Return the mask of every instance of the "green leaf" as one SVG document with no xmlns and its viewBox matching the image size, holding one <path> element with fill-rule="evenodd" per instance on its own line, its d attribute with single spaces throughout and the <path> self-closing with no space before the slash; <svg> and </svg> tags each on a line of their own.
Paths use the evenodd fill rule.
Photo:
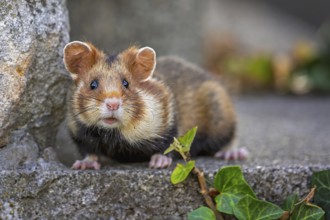
<svg viewBox="0 0 330 220">
<path fill-rule="evenodd" d="M 191 171 L 195 166 L 195 161 L 192 160 L 188 162 L 186 163 L 188 164 L 184 165 L 178 163 L 177 165 L 173 171 L 171 175 L 171 180 L 172 184 L 177 184 L 185 180 L 188 176 Z"/>
<path fill-rule="evenodd" d="M 203 206 L 193 211 L 188 214 L 188 219 L 191 220 L 216 220 L 216 218 L 214 212 L 209 208 Z"/>
<path fill-rule="evenodd" d="M 229 214 L 233 214 L 233 208 L 235 207 L 239 200 L 243 198 L 246 194 L 239 194 L 223 193 L 219 194 L 221 195 L 216 196 L 215 200 L 217 205 L 217 210 L 224 213 Z"/>
<path fill-rule="evenodd" d="M 167 154 L 174 150 L 175 149 L 174 144 L 171 144 L 164 152 L 163 154 Z"/>
<path fill-rule="evenodd" d="M 296 194 L 294 194 L 290 196 L 286 199 L 281 207 L 284 209 L 282 210 L 285 210 L 291 213 L 292 213 L 293 210 L 296 203 L 298 203 L 298 195 Z"/>
<path fill-rule="evenodd" d="M 195 127 L 190 130 L 184 135 L 178 138 L 178 140 L 183 147 L 182 150 L 185 153 L 190 151 L 190 149 L 191 145 L 195 137 L 197 131 L 197 127 Z"/>
<path fill-rule="evenodd" d="M 241 199 L 233 209 L 235 217 L 239 219 L 240 220 L 269 220 L 278 219 L 283 215 L 284 211 L 279 207 L 278 206 L 271 203 L 265 201 L 259 200 L 249 195 L 248 195 Z"/>
<path fill-rule="evenodd" d="M 245 180 L 241 169 L 240 166 L 225 166 L 220 169 L 217 173 L 214 180 L 214 185 L 217 190 L 221 193 L 230 192 L 238 192 L 247 194 L 252 196 L 255 197 L 255 195 L 253 191 L 246 181 Z"/>
<path fill-rule="evenodd" d="M 216 175 L 214 181 L 214 186 L 221 194 L 216 197 L 217 209 L 218 211 L 229 214 L 233 214 L 233 208 L 238 202 L 242 198 L 247 195 L 249 195 L 252 197 L 256 197 L 253 191 L 244 178 L 241 168 L 238 166 L 226 166 L 219 170 Z"/>
<path fill-rule="evenodd" d="M 174 150 L 178 152 L 181 152 L 182 151 L 182 147 L 179 141 L 174 137 L 173 143 L 165 150 L 164 154 L 168 154 L 170 152 Z"/>
<path fill-rule="evenodd" d="M 326 171 L 322 171 L 313 173 L 312 180 L 312 186 L 316 186 L 316 192 L 314 198 L 314 200 L 315 204 L 319 205 L 325 212 L 325 219 L 330 220 L 330 174 L 330 170 L 324 170 Z"/>
<path fill-rule="evenodd" d="M 290 220 L 322 220 L 325 213 L 321 208 L 315 205 L 309 203 L 301 202 L 295 206 L 293 211 L 290 217 Z"/>
</svg>

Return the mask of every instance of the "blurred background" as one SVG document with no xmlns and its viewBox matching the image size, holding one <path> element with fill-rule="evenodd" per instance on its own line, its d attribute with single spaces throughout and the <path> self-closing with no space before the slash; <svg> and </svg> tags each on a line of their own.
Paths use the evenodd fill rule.
<svg viewBox="0 0 330 220">
<path fill-rule="evenodd" d="M 178 0 L 174 1 L 156 0 L 151 1 L 147 0 L 100 0 L 96 1 L 80 0 L 68 0 L 68 4 L 71 27 L 71 40 L 91 41 L 97 46 L 109 53 L 119 52 L 131 45 L 149 46 L 154 48 L 159 56 L 164 55 L 177 55 L 202 66 L 225 81 L 228 88 L 234 94 L 258 93 L 271 93 L 297 95 L 315 94 L 319 95 L 330 94 L 330 1 L 326 0 L 259 0 Z"/>
</svg>

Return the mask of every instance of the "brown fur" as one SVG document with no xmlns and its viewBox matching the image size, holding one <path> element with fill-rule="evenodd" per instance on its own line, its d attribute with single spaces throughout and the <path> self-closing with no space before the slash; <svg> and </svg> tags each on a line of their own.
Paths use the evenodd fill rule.
<svg viewBox="0 0 330 220">
<path fill-rule="evenodd" d="M 64 62 L 69 72 L 75 74 L 83 74 L 89 71 L 90 69 L 95 63 L 98 60 L 104 55 L 101 51 L 97 50 L 91 43 L 86 43 L 85 42 L 86 46 L 82 46 L 79 44 L 73 42 L 71 45 L 68 45 L 64 55 L 66 58 Z"/>
<path fill-rule="evenodd" d="M 178 134 L 182 135 L 194 126 L 198 126 L 196 139 L 200 138 L 202 143 L 198 143 L 200 146 L 195 145 L 192 154 L 198 154 L 205 151 L 208 154 L 212 154 L 219 150 L 230 146 L 231 142 L 235 138 L 236 128 L 236 117 L 230 99 L 221 85 L 215 78 L 198 67 L 188 63 L 181 59 L 172 57 L 161 57 L 158 61 L 155 75 L 163 80 L 171 89 L 175 98 L 178 129 Z M 203 149 L 203 144 L 209 141 L 210 144 L 205 144 L 205 149 Z M 206 145 L 214 145 L 215 146 L 208 146 Z"/>
<path fill-rule="evenodd" d="M 131 47 L 122 53 L 122 57 L 123 63 L 127 65 L 130 72 L 135 74 L 135 76 L 134 76 L 136 80 L 142 81 L 148 78 L 149 76 L 149 72 L 153 70 L 154 66 L 154 64 L 156 61 L 154 55 L 151 51 L 147 50 L 145 50 L 141 52 L 140 53 L 138 48 L 136 47 Z M 137 56 L 138 52 L 139 56 Z"/>
</svg>

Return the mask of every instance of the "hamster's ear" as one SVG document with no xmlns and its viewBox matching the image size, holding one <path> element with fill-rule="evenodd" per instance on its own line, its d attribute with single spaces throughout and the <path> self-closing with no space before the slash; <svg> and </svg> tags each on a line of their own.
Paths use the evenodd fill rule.
<svg viewBox="0 0 330 220">
<path fill-rule="evenodd" d="M 79 41 L 75 41 L 68 43 L 64 48 L 64 58 L 63 58 L 66 69 L 70 72 L 73 79 L 76 80 L 79 76 L 79 75 L 84 73 L 88 71 L 95 64 L 97 60 L 100 56 L 101 52 L 95 48 L 92 44 Z"/>
<path fill-rule="evenodd" d="M 152 76 L 156 66 L 156 53 L 153 48 L 147 47 L 140 48 L 142 49 L 132 48 L 128 49 L 124 54 L 124 58 L 126 58 L 126 62 L 128 66 L 129 69 L 133 75 L 133 79 L 134 78 L 140 81 L 145 81 L 149 80 Z"/>
</svg>

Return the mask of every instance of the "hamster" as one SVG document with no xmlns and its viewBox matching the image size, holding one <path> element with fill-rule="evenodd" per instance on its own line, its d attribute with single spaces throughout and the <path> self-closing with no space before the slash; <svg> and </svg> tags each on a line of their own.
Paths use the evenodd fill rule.
<svg viewBox="0 0 330 220">
<path fill-rule="evenodd" d="M 164 150 L 173 142 L 173 137 L 182 135 L 194 126 L 198 126 L 196 137 L 191 148 L 191 155 L 209 155 L 227 159 L 232 157 L 245 158 L 247 154 L 241 150 L 229 151 L 230 147 L 235 144 L 236 126 L 235 114 L 230 100 L 220 83 L 207 73 L 195 66 L 177 58 L 165 57 L 159 59 L 156 66 L 156 53 L 151 47 L 138 48 L 133 46 L 118 54 L 109 56 L 90 43 L 74 41 L 67 44 L 64 49 L 64 63 L 73 80 L 72 95 L 69 99 L 67 121 L 72 138 L 77 145 L 80 152 L 85 158 L 77 161 L 73 164 L 72 169 L 100 169 L 100 157 L 104 156 L 122 162 L 136 162 L 149 161 L 149 168 L 167 168 L 172 162 L 172 157 L 163 155 Z"/>
</svg>

